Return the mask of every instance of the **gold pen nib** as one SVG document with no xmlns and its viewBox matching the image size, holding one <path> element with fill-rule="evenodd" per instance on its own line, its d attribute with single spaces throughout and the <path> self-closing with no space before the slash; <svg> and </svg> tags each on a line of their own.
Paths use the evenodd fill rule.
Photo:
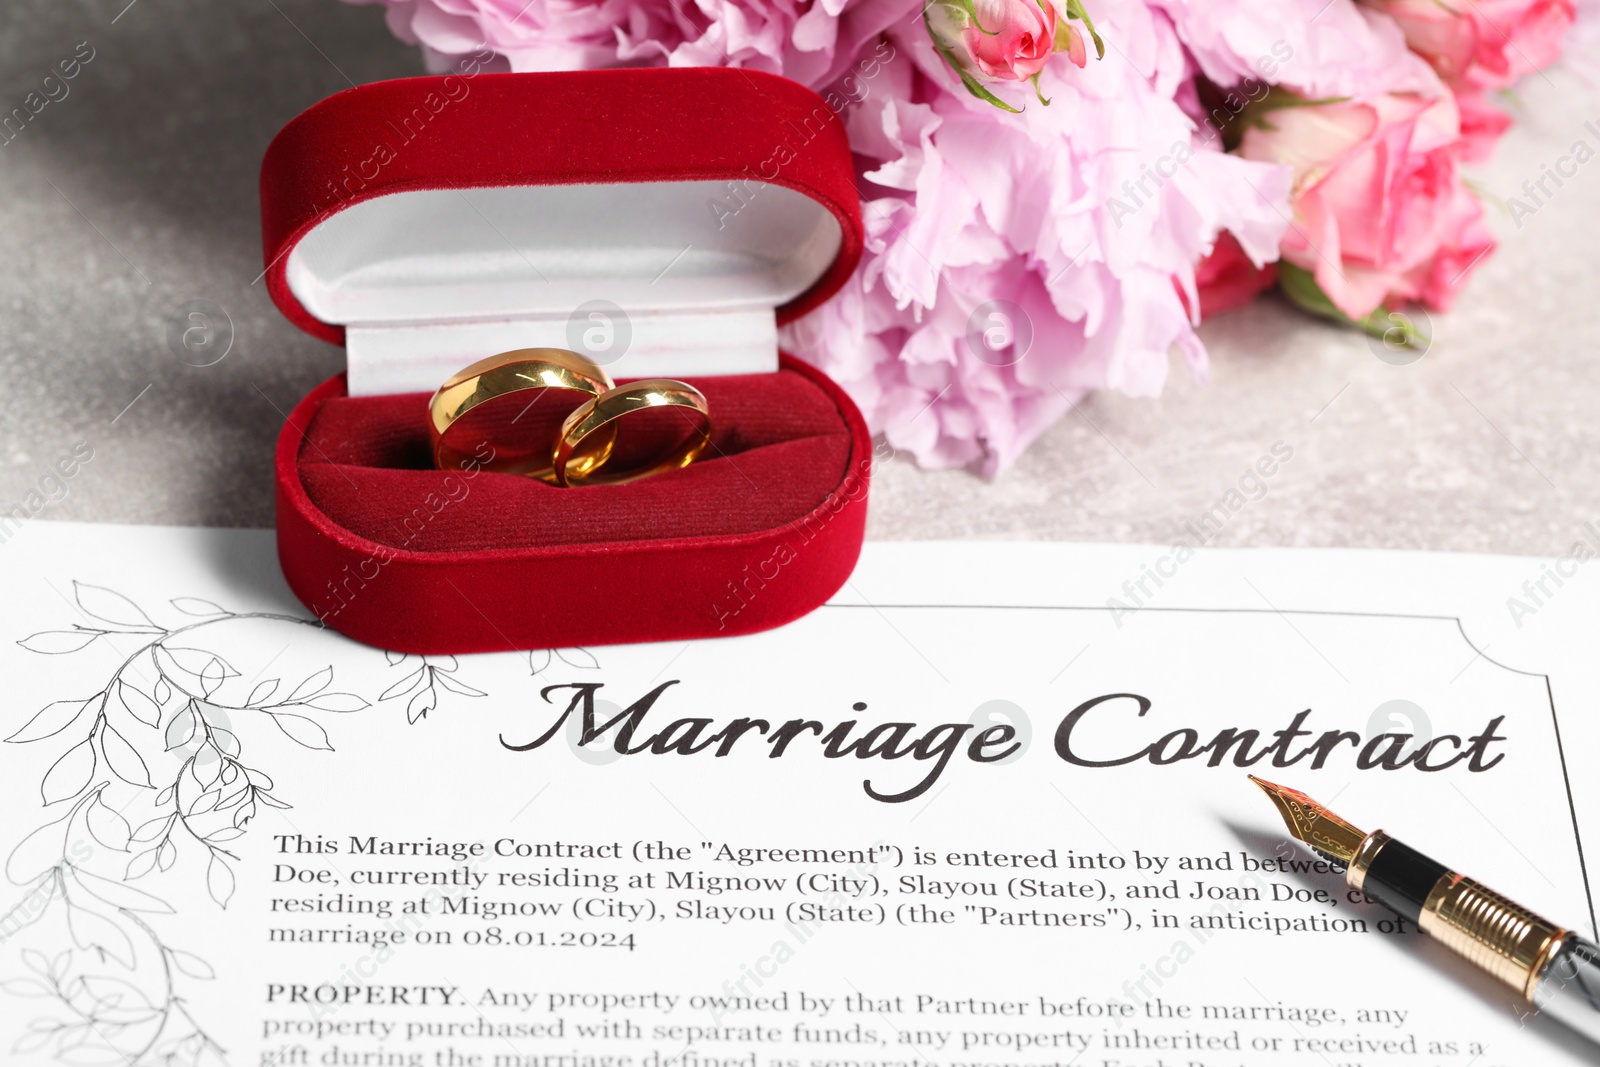
<svg viewBox="0 0 1600 1067">
<path fill-rule="evenodd" d="M 1332 859 L 1349 865 L 1367 835 L 1304 794 L 1250 775 L 1249 779 L 1262 789 L 1272 800 L 1293 836 Z"/>
</svg>

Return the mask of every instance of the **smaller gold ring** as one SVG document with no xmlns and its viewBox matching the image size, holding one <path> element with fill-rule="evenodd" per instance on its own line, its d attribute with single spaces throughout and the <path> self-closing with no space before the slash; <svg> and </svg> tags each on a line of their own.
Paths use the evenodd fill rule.
<svg viewBox="0 0 1600 1067">
<path fill-rule="evenodd" d="M 556 348 L 532 348 L 503 352 L 473 363 L 447 378 L 429 400 L 429 428 L 434 462 L 438 468 L 447 470 L 474 462 L 482 469 L 524 474 L 549 480 L 553 473 L 541 452 L 504 459 L 485 459 L 451 444 L 446 438 L 452 426 L 468 412 L 484 403 L 519 391 L 552 389 L 571 390 L 593 399 L 614 386 L 605 369 L 578 353 Z"/>
<path fill-rule="evenodd" d="M 647 379 L 615 387 L 575 408 L 564 421 L 553 456 L 554 481 L 561 486 L 625 484 L 692 464 L 711 443 L 712 422 L 705 396 L 696 388 L 678 380 Z M 690 432 L 663 453 L 632 466 L 616 469 L 607 466 L 615 440 L 615 422 L 642 409 L 676 408 L 690 425 Z M 609 430 L 611 434 L 598 449 L 584 450 L 585 441 Z"/>
</svg>

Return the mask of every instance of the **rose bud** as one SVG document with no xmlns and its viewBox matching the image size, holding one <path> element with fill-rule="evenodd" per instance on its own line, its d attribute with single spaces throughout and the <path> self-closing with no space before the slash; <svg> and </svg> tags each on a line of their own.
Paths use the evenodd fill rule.
<svg viewBox="0 0 1600 1067">
<path fill-rule="evenodd" d="M 1053 55 L 1062 51 L 1078 68 L 1086 65 L 1088 54 L 1085 31 L 1095 43 L 1097 57 L 1103 57 L 1104 48 L 1080 0 L 1067 0 L 1063 15 L 1050 0 L 946 0 L 928 5 L 923 17 L 936 49 L 973 95 L 1000 108 L 1015 112 L 1021 110 L 1002 101 L 982 85 L 979 76 L 996 81 L 1031 81 L 1038 94 L 1038 77 Z M 1050 103 L 1040 94 L 1041 103 Z M 1072 22 L 1082 22 L 1081 29 Z"/>
</svg>

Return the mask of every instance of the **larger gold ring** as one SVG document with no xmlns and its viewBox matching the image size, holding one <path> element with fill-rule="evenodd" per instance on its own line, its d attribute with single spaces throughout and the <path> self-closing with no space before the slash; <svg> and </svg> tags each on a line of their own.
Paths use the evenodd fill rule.
<svg viewBox="0 0 1600 1067">
<path fill-rule="evenodd" d="M 712 422 L 704 395 L 688 383 L 666 379 L 649 379 L 617 386 L 586 402 L 569 414 L 564 422 L 554 452 L 554 481 L 559 486 L 606 485 L 623 484 L 689 465 L 710 445 Z M 619 468 L 607 463 L 613 453 L 617 420 L 645 409 L 675 408 L 688 422 L 689 432 L 667 450 L 641 462 Z"/>
<path fill-rule="evenodd" d="M 553 389 L 574 391 L 592 399 L 614 387 L 606 370 L 578 353 L 556 348 L 532 348 L 504 352 L 475 362 L 448 378 L 429 400 L 429 427 L 435 465 L 444 470 L 475 463 L 482 469 L 522 474 L 550 480 L 553 476 L 548 453 L 537 449 L 533 455 L 486 459 L 446 440 L 450 430 L 466 413 L 491 400 L 521 391 Z"/>
</svg>

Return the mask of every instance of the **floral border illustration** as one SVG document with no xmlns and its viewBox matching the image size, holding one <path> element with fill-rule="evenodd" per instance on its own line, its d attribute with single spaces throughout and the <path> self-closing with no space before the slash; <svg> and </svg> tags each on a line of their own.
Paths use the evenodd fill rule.
<svg viewBox="0 0 1600 1067">
<path fill-rule="evenodd" d="M 149 917 L 174 914 L 168 902 L 129 883 L 176 866 L 182 852 L 204 857 L 206 891 L 224 909 L 234 895 L 236 855 L 228 846 L 245 835 L 262 806 L 290 808 L 267 772 L 247 764 L 234 718 L 266 719 L 288 739 L 309 750 L 333 751 L 327 729 L 312 713 L 348 714 L 403 700 L 410 725 L 437 709 L 446 694 L 473 699 L 487 694 L 460 679 L 457 657 L 385 653 L 390 668 L 402 676 L 373 700 L 334 689 L 331 664 L 287 688 L 281 677 L 256 682 L 243 702 L 223 700 L 222 690 L 241 674 L 223 655 L 205 646 L 208 629 L 245 620 L 322 629 L 320 620 L 267 612 L 234 613 L 208 600 L 181 596 L 168 602 L 185 621 L 166 627 L 118 591 L 74 581 L 75 605 L 92 624 L 36 633 L 17 643 L 37 654 L 63 656 L 124 637 L 140 642 L 91 696 L 52 702 L 4 740 L 16 744 L 70 741 L 42 778 L 40 792 L 45 808 L 67 812 L 34 830 L 11 851 L 4 866 L 7 879 L 24 890 L 22 900 L 0 916 L 0 944 L 50 913 L 63 913 L 72 945 L 51 956 L 29 948 L 20 953 L 28 974 L 0 981 L 0 993 L 50 1002 L 11 1050 L 16 1055 L 45 1055 L 67 1064 L 190 1065 L 226 1062 L 226 1052 L 189 1011 L 183 983 L 213 979 L 214 968 L 198 955 L 169 945 Z M 589 670 L 599 665 L 585 649 L 530 652 L 529 670 L 537 676 L 555 661 Z M 159 746 L 178 770 L 157 777 L 140 749 Z M 116 878 L 88 870 L 85 863 L 102 850 L 118 855 Z M 134 827 L 124 815 L 137 805 L 154 812 Z"/>
</svg>

